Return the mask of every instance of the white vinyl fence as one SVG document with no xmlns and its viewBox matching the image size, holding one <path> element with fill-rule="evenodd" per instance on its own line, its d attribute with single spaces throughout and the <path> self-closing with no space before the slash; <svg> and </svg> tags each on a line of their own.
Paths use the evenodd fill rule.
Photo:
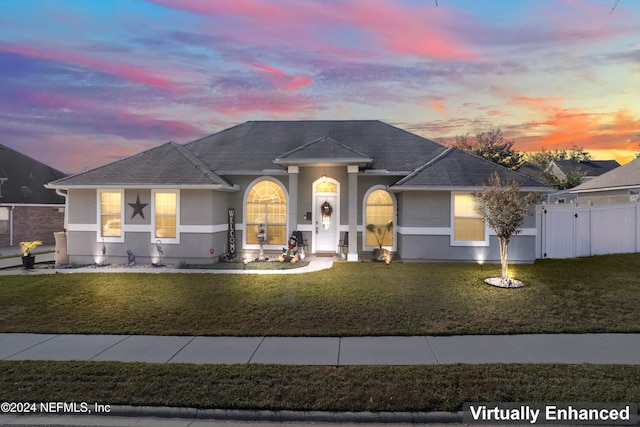
<svg viewBox="0 0 640 427">
<path fill-rule="evenodd" d="M 536 258 L 569 258 L 595 255 L 640 252 L 640 202 L 619 205 L 580 207 L 572 205 L 541 205 L 536 208 Z"/>
</svg>

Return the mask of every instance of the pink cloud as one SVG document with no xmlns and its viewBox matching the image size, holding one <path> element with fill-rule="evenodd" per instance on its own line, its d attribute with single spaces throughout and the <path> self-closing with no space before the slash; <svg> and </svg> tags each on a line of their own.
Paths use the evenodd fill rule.
<svg viewBox="0 0 640 427">
<path fill-rule="evenodd" d="M 314 102 L 304 95 L 287 93 L 268 94 L 253 92 L 249 92 L 238 96 L 228 96 L 215 99 L 215 104 L 209 105 L 211 109 L 216 112 L 232 118 L 237 121 L 245 119 L 255 119 L 255 114 L 267 114 L 269 118 L 274 117 L 278 117 L 296 119 L 302 114 L 314 114 L 317 110 L 323 109 Z"/>
<path fill-rule="evenodd" d="M 443 100 L 439 99 L 438 99 L 431 101 L 431 108 L 436 111 L 440 113 L 444 113 L 445 109 L 445 105 Z"/>
<path fill-rule="evenodd" d="M 62 93 L 57 93 L 41 91 L 20 91 L 19 95 L 20 103 L 25 104 L 30 107 L 59 110 L 63 109 L 81 111 L 84 113 L 96 111 L 96 104 L 88 101 L 87 99 Z"/>
<path fill-rule="evenodd" d="M 390 0 L 352 0 L 336 2 L 305 2 L 296 0 L 276 3 L 264 0 L 241 0 L 230 2 L 205 2 L 197 0 L 152 0 L 157 4 L 167 7 L 215 17 L 226 16 L 243 21 L 246 25 L 241 32 L 234 32 L 233 36 L 243 41 L 256 43 L 257 36 L 260 43 L 280 43 L 284 40 L 301 48 L 351 55 L 358 49 L 345 49 L 344 40 L 339 37 L 340 31 L 346 28 L 359 31 L 358 37 L 374 43 L 371 49 L 381 49 L 388 52 L 434 58 L 472 60 L 478 57 L 477 53 L 467 45 L 451 34 L 449 29 L 459 18 L 444 8 L 436 8 L 430 3 L 415 5 L 406 5 Z"/>
<path fill-rule="evenodd" d="M 194 137 L 203 132 L 198 128 L 186 122 L 166 119 L 161 119 L 154 116 L 132 112 L 124 108 L 121 108 L 114 113 L 115 122 L 120 123 L 124 125 L 122 134 L 127 135 L 126 129 L 131 129 L 131 133 L 141 138 L 159 138 L 162 136 L 167 139 L 178 137 Z M 107 124 L 108 128 L 111 125 Z"/>
<path fill-rule="evenodd" d="M 633 34 L 637 32 L 637 17 L 624 11 L 624 2 L 618 5 L 615 12 L 611 13 L 611 8 L 614 4 L 613 0 L 608 4 L 601 2 L 597 2 L 581 0 L 562 0 L 555 4 L 539 3 L 540 7 L 544 7 L 542 14 L 550 25 L 555 43 L 559 41 L 565 41 L 569 42 L 591 40 L 605 42 L 616 36 L 626 32 Z"/>
<path fill-rule="evenodd" d="M 103 72 L 124 80 L 145 85 L 168 89 L 174 88 L 178 85 L 174 82 L 157 75 L 156 71 L 146 67 L 134 66 L 101 60 L 68 51 L 63 51 L 47 46 L 38 47 L 26 45 L 16 45 L 0 42 L 0 51 L 16 54 L 33 58 L 65 63 L 78 66 L 98 72 Z"/>
<path fill-rule="evenodd" d="M 248 64 L 265 72 L 263 74 L 275 86 L 281 89 L 292 90 L 296 90 L 301 87 L 306 86 L 312 83 L 312 79 L 307 76 L 300 74 L 288 74 L 281 70 L 265 65 L 250 63 Z"/>
<path fill-rule="evenodd" d="M 430 4 L 413 7 L 390 1 L 381 1 L 373 3 L 369 0 L 355 0 L 350 3 L 351 10 L 348 14 L 351 24 L 361 28 L 365 28 L 378 39 L 381 44 L 393 52 L 442 59 L 456 59 L 471 60 L 477 58 L 477 54 L 469 47 L 447 33 L 446 26 L 454 21 L 454 16 L 444 8 L 435 8 Z"/>
</svg>

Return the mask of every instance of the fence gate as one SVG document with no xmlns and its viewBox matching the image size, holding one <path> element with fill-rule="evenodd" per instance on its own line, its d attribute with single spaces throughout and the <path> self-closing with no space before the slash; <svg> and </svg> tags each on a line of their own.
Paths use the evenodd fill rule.
<svg viewBox="0 0 640 427">
<path fill-rule="evenodd" d="M 640 203 L 630 203 L 621 205 L 579 207 L 572 205 L 541 205 L 536 208 L 536 226 L 537 230 L 536 247 L 536 258 L 568 258 L 584 256 L 638 252 L 640 251 Z"/>
</svg>

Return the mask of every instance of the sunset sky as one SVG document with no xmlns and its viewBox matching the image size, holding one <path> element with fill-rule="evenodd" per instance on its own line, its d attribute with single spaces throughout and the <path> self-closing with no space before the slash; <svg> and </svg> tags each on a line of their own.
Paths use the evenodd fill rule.
<svg viewBox="0 0 640 427">
<path fill-rule="evenodd" d="M 65 172 L 74 173 L 93 168 L 169 141 L 184 143 L 248 120 L 349 119 L 378 119 L 439 142 L 500 127 L 520 151 L 584 146 L 597 160 L 614 158 L 624 165 L 640 150 L 640 0 L 627 0 L 371 0 L 1 0 L 0 5 L 0 142 Z"/>
</svg>

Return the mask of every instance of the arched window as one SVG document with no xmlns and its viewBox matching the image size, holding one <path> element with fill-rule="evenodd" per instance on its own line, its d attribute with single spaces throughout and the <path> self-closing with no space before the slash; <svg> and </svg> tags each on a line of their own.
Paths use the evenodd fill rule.
<svg viewBox="0 0 640 427">
<path fill-rule="evenodd" d="M 365 213 L 365 219 L 367 228 L 365 246 L 379 247 L 381 242 L 383 247 L 392 247 L 394 244 L 393 222 L 394 216 L 394 202 L 390 193 L 382 189 L 375 189 L 369 193 L 366 200 Z"/>
<path fill-rule="evenodd" d="M 266 234 L 266 243 L 272 245 L 284 245 L 287 239 L 286 232 L 287 209 L 286 200 L 286 196 L 283 188 L 277 183 L 273 181 L 264 179 L 252 186 L 247 195 L 246 210 L 246 244 L 259 244 L 257 236 L 260 224 L 264 224 L 264 230 Z"/>
</svg>

